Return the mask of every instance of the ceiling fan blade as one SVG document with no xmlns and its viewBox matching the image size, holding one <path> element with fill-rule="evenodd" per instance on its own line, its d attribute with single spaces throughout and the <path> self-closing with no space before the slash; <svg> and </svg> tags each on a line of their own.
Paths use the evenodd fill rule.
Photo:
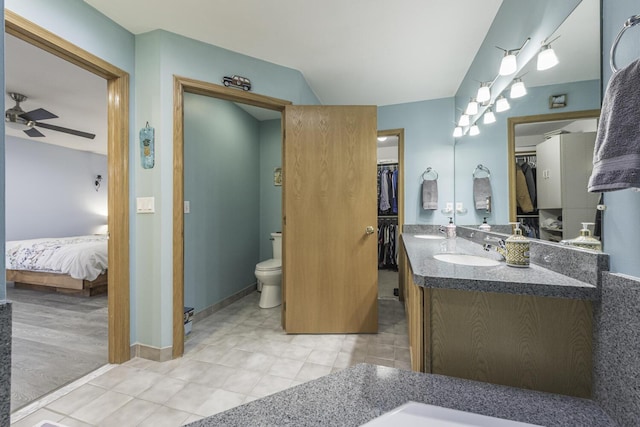
<svg viewBox="0 0 640 427">
<path fill-rule="evenodd" d="M 77 130 L 62 127 L 46 123 L 36 122 L 35 126 L 56 131 L 65 133 L 73 135 L 90 139 L 94 139 L 96 134 L 93 134 Z"/>
<path fill-rule="evenodd" d="M 45 135 L 36 129 L 34 128 L 30 128 L 26 130 L 23 131 L 30 137 L 44 137 Z"/>
<path fill-rule="evenodd" d="M 42 108 L 39 108 L 34 110 L 20 114 L 20 118 L 21 117 L 29 121 L 34 121 L 50 119 L 54 118 L 58 118 L 58 116 Z"/>
</svg>

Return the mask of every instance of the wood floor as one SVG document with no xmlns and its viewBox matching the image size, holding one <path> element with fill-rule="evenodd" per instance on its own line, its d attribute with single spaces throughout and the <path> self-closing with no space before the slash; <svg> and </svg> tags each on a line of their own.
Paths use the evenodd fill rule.
<svg viewBox="0 0 640 427">
<path fill-rule="evenodd" d="M 7 285 L 7 299 L 13 302 L 13 314 L 11 410 L 14 411 L 46 394 L 75 380 L 107 363 L 108 359 L 107 346 L 107 296 L 82 297 L 23 289 L 15 289 L 9 281 Z"/>
</svg>

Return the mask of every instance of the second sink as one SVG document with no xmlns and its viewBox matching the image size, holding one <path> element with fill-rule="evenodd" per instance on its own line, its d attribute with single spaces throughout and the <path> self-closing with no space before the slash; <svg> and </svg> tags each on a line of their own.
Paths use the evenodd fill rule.
<svg viewBox="0 0 640 427">
<path fill-rule="evenodd" d="M 464 254 L 446 253 L 441 254 L 437 254 L 432 256 L 437 260 L 450 263 L 462 265 L 473 266 L 495 266 L 500 265 L 500 261 L 475 255 Z"/>
</svg>

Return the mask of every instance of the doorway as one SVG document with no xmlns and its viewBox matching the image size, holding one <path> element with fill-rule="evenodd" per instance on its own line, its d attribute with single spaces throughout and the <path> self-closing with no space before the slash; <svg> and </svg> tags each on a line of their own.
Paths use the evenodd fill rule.
<svg viewBox="0 0 640 427">
<path fill-rule="evenodd" d="M 378 299 L 399 299 L 398 252 L 399 236 L 401 232 L 403 223 L 404 203 L 404 129 L 378 130 L 377 153 L 377 178 L 378 194 L 377 201 L 378 223 Z"/>
<path fill-rule="evenodd" d="M 130 359 L 130 325 L 129 254 L 129 74 L 122 70 L 10 11 L 5 9 L 5 32 L 57 56 L 107 80 L 108 159 L 107 170 L 109 184 L 108 193 L 108 226 L 109 234 L 108 257 L 109 268 L 108 277 L 108 357 L 109 363 L 122 363 Z"/>
</svg>

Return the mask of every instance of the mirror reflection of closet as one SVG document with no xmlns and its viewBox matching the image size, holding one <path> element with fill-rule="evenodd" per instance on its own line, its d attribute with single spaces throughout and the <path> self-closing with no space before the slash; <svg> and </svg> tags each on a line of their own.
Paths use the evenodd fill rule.
<svg viewBox="0 0 640 427">
<path fill-rule="evenodd" d="M 530 237 L 556 242 L 578 236 L 582 222 L 595 223 L 599 194 L 587 193 L 587 183 L 591 173 L 593 150 L 597 126 L 597 118 L 584 118 L 516 124 L 515 128 L 516 210 L 516 220 L 523 225 L 524 233 Z M 593 235 L 600 236 L 599 223 Z"/>
<path fill-rule="evenodd" d="M 379 135 L 377 143 L 377 175 L 378 197 L 377 201 L 378 223 L 378 299 L 397 299 L 398 293 L 398 276 L 397 253 L 400 232 L 399 215 L 400 204 L 398 187 L 399 181 L 399 137 L 395 135 Z"/>
</svg>

